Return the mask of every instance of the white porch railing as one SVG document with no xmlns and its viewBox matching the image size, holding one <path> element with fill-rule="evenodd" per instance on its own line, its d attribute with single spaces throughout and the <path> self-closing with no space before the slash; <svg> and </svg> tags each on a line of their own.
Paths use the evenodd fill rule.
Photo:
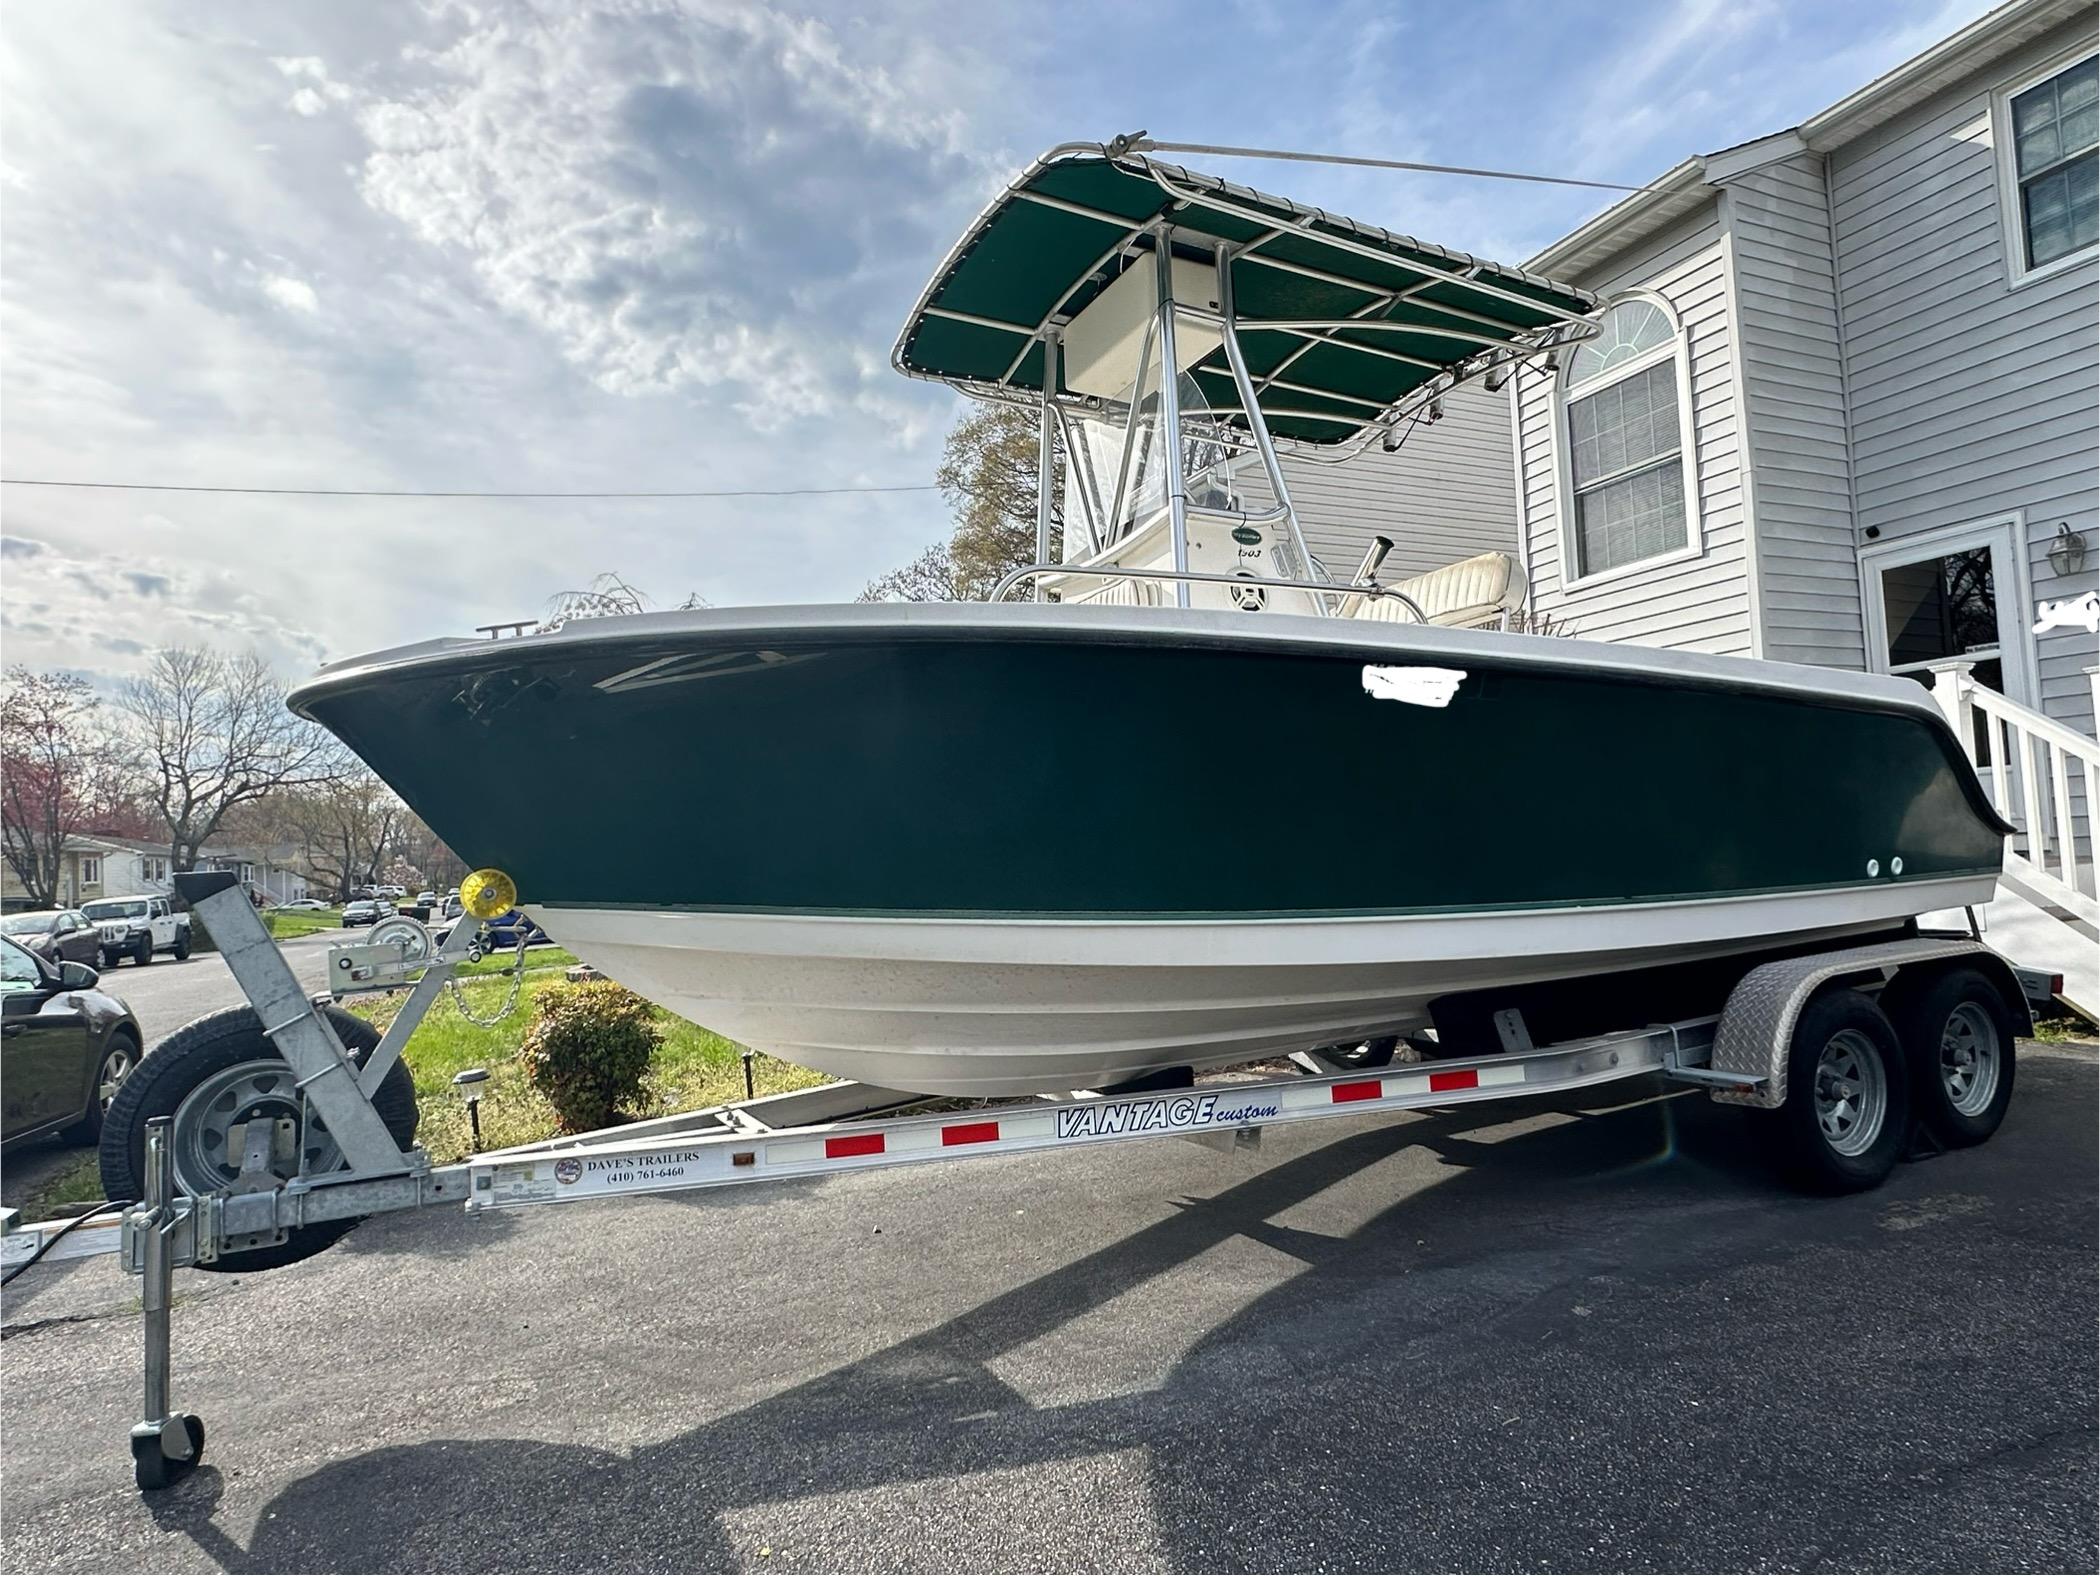
<svg viewBox="0 0 2100 1576">
<path fill-rule="evenodd" d="M 2093 817 L 2100 804 L 2100 743 L 1975 681 L 1972 662 L 1954 659 L 1934 665 L 1934 694 L 1996 809 L 2018 829 L 2006 852 L 2006 879 L 2088 925 L 2100 925 L 2100 901 L 2095 895 Z M 2100 717 L 2100 674 L 2094 674 L 2096 715 Z M 1979 731 L 1982 757 L 1976 758 Z"/>
</svg>

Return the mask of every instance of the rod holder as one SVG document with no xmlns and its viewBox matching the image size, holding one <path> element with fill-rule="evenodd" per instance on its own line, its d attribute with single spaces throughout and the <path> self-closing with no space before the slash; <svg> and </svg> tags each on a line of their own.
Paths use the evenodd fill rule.
<svg viewBox="0 0 2100 1576">
<path fill-rule="evenodd" d="M 1395 545 L 1390 538 L 1380 535 L 1374 536 L 1354 576 L 1352 584 L 1358 586 L 1374 586 L 1377 572 Z"/>
</svg>

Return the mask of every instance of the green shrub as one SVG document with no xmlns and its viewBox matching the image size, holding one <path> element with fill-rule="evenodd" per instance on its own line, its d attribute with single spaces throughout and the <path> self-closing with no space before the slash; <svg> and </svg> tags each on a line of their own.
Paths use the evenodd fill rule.
<svg viewBox="0 0 2100 1576">
<path fill-rule="evenodd" d="M 569 1133 L 609 1126 L 619 1113 L 637 1111 L 643 1096 L 642 1079 L 662 1038 L 647 1000 L 608 979 L 575 984 L 550 984 L 539 993 L 534 1019 L 525 1036 L 519 1059 L 532 1086 L 546 1098 Z"/>
</svg>

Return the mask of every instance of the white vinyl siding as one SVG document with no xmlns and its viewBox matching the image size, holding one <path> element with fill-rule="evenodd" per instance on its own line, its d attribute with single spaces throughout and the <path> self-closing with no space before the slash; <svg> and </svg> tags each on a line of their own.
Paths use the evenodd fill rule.
<svg viewBox="0 0 2100 1576">
<path fill-rule="evenodd" d="M 1388 582 L 1439 568 L 1485 551 L 1516 552 L 1516 521 L 1507 400 L 1468 385 L 1445 397 L 1443 419 L 1415 427 L 1397 452 L 1388 454 L 1377 445 L 1346 463 L 1332 464 L 1299 453 L 1283 455 L 1284 473 L 1310 550 L 1338 580 L 1352 576 L 1374 536 L 1384 535 L 1396 544 L 1379 577 Z M 1257 464 L 1242 464 L 1243 490 L 1250 499 L 1267 500 L 1268 491 Z"/>
<path fill-rule="evenodd" d="M 1757 168 L 1727 182 L 1724 199 L 1731 237 L 1739 344 L 1755 478 L 1756 542 L 1764 655 L 1770 659 L 1858 669 L 1867 665 L 1856 566 L 1844 381 L 1824 165 L 1820 155 L 1804 154 Z"/>
<path fill-rule="evenodd" d="M 1592 581 L 1569 585 L 1562 534 L 1562 444 L 1557 374 L 1527 367 L 1513 382 L 1518 420 L 1526 567 L 1533 580 L 1532 608 L 1562 621 L 1577 638 L 1614 640 L 1723 654 L 1749 655 L 1752 648 L 1739 456 L 1739 403 L 1730 351 L 1724 253 L 1716 212 L 1710 208 L 1640 246 L 1608 273 L 1572 280 L 1606 298 L 1637 288 L 1662 298 L 1676 315 L 1682 337 L 1691 442 L 1687 527 L 1699 550 Z"/>
<path fill-rule="evenodd" d="M 2006 95 L 2090 54 L 2091 29 L 2080 23 L 2039 41 L 1979 79 L 1949 90 L 1831 155 L 1830 179 L 1850 406 L 1857 520 L 1863 539 L 1882 545 L 1910 534 L 2009 513 L 2022 519 L 2034 599 L 2073 598 L 2094 588 L 2100 560 L 2100 494 L 2093 461 L 2100 442 L 2100 319 L 2092 308 L 2097 271 L 2092 250 L 2043 273 L 2020 274 L 2014 232 L 2004 221 L 2006 150 L 1993 145 Z M 2081 628 L 2033 635 L 2041 710 L 2088 734 L 2094 726 L 2087 669 L 2095 662 L 2094 644 Z M 2066 523 L 2096 548 L 2079 575 L 2058 577 L 2045 560 L 2048 541 Z"/>
</svg>

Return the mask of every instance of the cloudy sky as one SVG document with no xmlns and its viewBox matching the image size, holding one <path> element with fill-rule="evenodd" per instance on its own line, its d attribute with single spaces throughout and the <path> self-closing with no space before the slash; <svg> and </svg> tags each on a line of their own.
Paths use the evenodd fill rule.
<svg viewBox="0 0 2100 1576">
<path fill-rule="evenodd" d="M 886 354 L 918 287 L 999 182 L 1048 144 L 1144 128 L 1164 139 L 1335 151 L 1641 182 L 1679 160 L 1793 124 L 1985 10 L 1982 0 L 1541 0 L 1002 5 L 970 0 L 774 6 L 755 0 L 585 0 L 339 5 L 231 2 L 200 6 L 10 4 L 0 16 L 0 467 L 9 478 L 373 489 L 664 489 L 925 484 L 955 397 L 891 373 Z M 260 646 L 288 675 L 357 651 L 540 612 L 551 594 L 615 569 L 669 606 L 695 590 L 715 603 L 839 600 L 946 531 L 937 494 L 595 503 L 291 499 L 52 490 L 1 488 L 0 657 L 112 678 L 166 643 Z M 1475 253 L 1519 261 L 1600 207 L 1597 193 L 1457 179 L 1202 161 L 1235 177 Z"/>
</svg>

